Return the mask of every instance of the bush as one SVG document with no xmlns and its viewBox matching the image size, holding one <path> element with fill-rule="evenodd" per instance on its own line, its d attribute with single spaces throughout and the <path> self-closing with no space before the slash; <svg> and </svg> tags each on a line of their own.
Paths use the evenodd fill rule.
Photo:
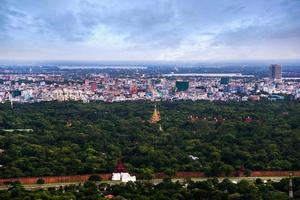
<svg viewBox="0 0 300 200">
<path fill-rule="evenodd" d="M 36 184 L 44 184 L 45 183 L 44 179 L 40 178 L 38 180 L 37 178 Z"/>
<path fill-rule="evenodd" d="M 16 187 L 21 186 L 21 185 L 20 181 L 13 181 L 15 182 L 10 182 L 10 185 L 14 187 Z"/>
<path fill-rule="evenodd" d="M 256 186 L 257 185 L 259 185 L 263 184 L 263 180 L 261 178 L 257 178 L 255 181 Z"/>
<path fill-rule="evenodd" d="M 246 169 L 244 174 L 246 174 L 244 175 L 248 177 L 251 176 L 251 170 Z"/>
<path fill-rule="evenodd" d="M 100 176 L 96 175 L 91 175 L 88 180 L 91 181 L 96 181 L 94 182 L 98 181 L 102 181 L 102 178 Z"/>
<path fill-rule="evenodd" d="M 140 173 L 140 177 L 138 177 L 145 180 L 149 180 L 153 179 L 154 175 L 154 173 L 153 169 L 149 168 L 143 168 Z"/>
<path fill-rule="evenodd" d="M 168 169 L 170 168 L 167 169 L 163 172 L 169 177 L 174 177 L 176 175 L 176 171 L 172 169 Z"/>
</svg>

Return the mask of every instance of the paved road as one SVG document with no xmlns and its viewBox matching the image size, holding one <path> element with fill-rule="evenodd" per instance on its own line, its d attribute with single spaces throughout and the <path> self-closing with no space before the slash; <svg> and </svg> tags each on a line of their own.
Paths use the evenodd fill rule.
<svg viewBox="0 0 300 200">
<path fill-rule="evenodd" d="M 83 184 L 83 182 L 70 182 L 68 183 L 55 183 L 38 185 L 38 184 L 23 185 L 26 190 L 32 190 L 43 189 L 52 188 L 54 187 L 59 188 L 61 186 L 76 185 Z M 236 183 L 242 180 L 254 181 L 258 178 L 259 178 L 266 182 L 266 181 L 270 180 L 274 182 L 278 182 L 282 179 L 288 177 L 226 177 L 227 178 L 231 180 L 232 182 Z M 102 183 L 106 183 L 112 185 L 122 183 L 119 181 L 102 181 Z M 163 179 L 153 179 L 149 181 L 146 182 L 150 182 L 154 184 L 157 184 L 163 181 Z M 190 178 L 194 181 L 204 181 L 210 178 Z M 179 181 L 180 182 L 184 182 L 185 179 L 184 178 L 181 178 L 177 179 L 172 179 L 173 182 Z M 10 187 L 8 186 L 0 186 L 0 190 L 6 190 Z M 221 182 L 225 177 L 221 177 L 220 176 L 219 181 Z"/>
</svg>

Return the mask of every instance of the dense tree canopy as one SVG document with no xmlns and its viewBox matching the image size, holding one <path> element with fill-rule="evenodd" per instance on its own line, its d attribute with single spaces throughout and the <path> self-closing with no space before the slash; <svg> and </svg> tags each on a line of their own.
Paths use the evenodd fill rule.
<svg viewBox="0 0 300 200">
<path fill-rule="evenodd" d="M 31 104 L 17 104 L 11 109 L 9 104 L 0 104 L 0 149 L 6 150 L 0 157 L 0 162 L 3 166 L 0 170 L 0 177 L 44 176 L 49 175 L 67 175 L 93 173 L 112 172 L 117 161 L 121 159 L 125 162 L 130 171 L 140 173 L 146 178 L 151 178 L 153 171 L 204 171 L 209 175 L 227 175 L 242 165 L 248 170 L 300 170 L 300 102 L 292 101 L 270 102 L 217 102 L 191 101 L 157 102 L 157 106 L 161 114 L 161 121 L 157 124 L 152 124 L 148 122 L 154 107 L 154 102 L 144 102 L 133 102 L 111 103 L 95 102 L 86 104 L 77 102 L 47 102 Z M 32 129 L 33 131 L 20 131 L 8 132 L 7 129 Z M 249 116 L 252 120 L 243 120 Z M 158 127 L 160 123 L 162 130 Z"/>
</svg>

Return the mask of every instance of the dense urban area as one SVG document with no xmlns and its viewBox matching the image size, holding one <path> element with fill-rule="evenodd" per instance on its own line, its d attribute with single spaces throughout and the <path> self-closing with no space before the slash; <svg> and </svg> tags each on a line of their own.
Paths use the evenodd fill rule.
<svg viewBox="0 0 300 200">
<path fill-rule="evenodd" d="M 0 102 L 20 103 L 50 101 L 80 101 L 84 102 L 97 101 L 114 102 L 144 100 L 158 101 L 165 100 L 183 100 L 236 101 L 257 101 L 261 99 L 278 100 L 287 99 L 300 99 L 300 86 L 299 77 L 292 76 L 287 69 L 286 77 L 282 76 L 282 65 L 273 65 L 269 67 L 265 66 L 262 69 L 269 72 L 267 76 L 261 76 L 261 74 L 243 74 L 250 71 L 246 70 L 240 72 L 234 68 L 224 73 L 219 69 L 220 73 L 209 73 L 215 68 L 204 68 L 208 70 L 203 71 L 191 68 L 181 68 L 175 67 L 168 70 L 159 68 L 143 67 L 127 67 L 123 66 L 115 67 L 110 66 L 106 67 L 96 67 L 89 70 L 80 68 L 33 67 L 29 67 L 25 70 L 17 67 L 12 68 L 4 67 L 0 70 Z"/>
</svg>

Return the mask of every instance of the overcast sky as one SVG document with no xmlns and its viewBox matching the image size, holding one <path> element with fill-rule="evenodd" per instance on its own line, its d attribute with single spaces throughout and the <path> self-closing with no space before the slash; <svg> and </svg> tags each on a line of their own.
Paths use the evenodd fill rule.
<svg viewBox="0 0 300 200">
<path fill-rule="evenodd" d="M 149 0 L 0 0 L 0 59 L 17 60 L 142 60 L 240 60 L 263 59 L 300 59 L 300 0 Z"/>
</svg>

